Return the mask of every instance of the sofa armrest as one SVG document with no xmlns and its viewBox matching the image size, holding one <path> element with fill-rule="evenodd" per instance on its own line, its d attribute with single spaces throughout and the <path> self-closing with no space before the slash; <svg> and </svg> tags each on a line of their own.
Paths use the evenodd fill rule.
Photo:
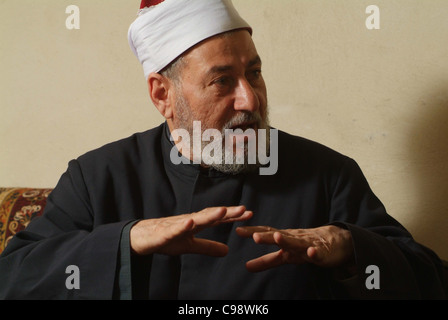
<svg viewBox="0 0 448 320">
<path fill-rule="evenodd" d="M 39 216 L 43 213 L 47 200 L 48 196 L 53 189 L 45 188 L 0 188 L 0 254 L 1 254 L 11 238 L 18 232 L 24 229 L 29 223 L 33 219 Z"/>
</svg>

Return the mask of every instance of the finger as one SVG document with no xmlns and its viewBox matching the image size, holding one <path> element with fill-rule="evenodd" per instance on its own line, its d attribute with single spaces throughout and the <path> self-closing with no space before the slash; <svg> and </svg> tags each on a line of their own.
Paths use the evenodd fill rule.
<svg viewBox="0 0 448 320">
<path fill-rule="evenodd" d="M 290 246 L 290 243 L 289 238 L 291 238 L 285 230 L 278 230 L 274 229 L 273 231 L 261 232 L 257 232 L 253 234 L 253 238 L 256 243 L 259 244 L 276 244 L 281 247 L 286 247 Z M 293 240 L 295 238 L 293 237 L 292 237 Z M 284 239 L 288 239 L 288 241 L 286 240 Z"/>
<path fill-rule="evenodd" d="M 270 253 L 249 261 L 246 263 L 246 267 L 248 271 L 253 272 L 259 272 L 272 268 L 282 265 L 284 263 L 283 258 L 282 256 L 283 252 L 282 250 L 278 250 L 278 251 Z"/>
<path fill-rule="evenodd" d="M 216 257 L 221 257 L 227 255 L 228 251 L 228 246 L 222 243 L 206 239 L 204 239 L 194 238 L 192 244 L 189 249 L 189 253 L 192 253 L 206 255 Z"/>
<path fill-rule="evenodd" d="M 253 240 L 258 244 L 276 244 L 276 242 L 274 238 L 274 234 L 279 233 L 276 231 L 268 231 L 266 232 L 255 232 L 253 235 Z"/>
<path fill-rule="evenodd" d="M 306 252 L 308 257 L 311 261 L 317 260 L 318 256 L 318 252 L 317 248 L 313 247 L 309 247 Z"/>
<path fill-rule="evenodd" d="M 278 231 L 280 232 L 274 232 L 273 238 L 275 242 L 278 246 L 287 250 L 302 251 L 306 250 L 309 247 L 313 245 L 313 241 L 312 243 L 308 238 L 296 236 L 293 236 L 285 232 Z"/>
<path fill-rule="evenodd" d="M 220 224 L 236 222 L 249 220 L 253 216 L 253 212 L 251 211 L 245 211 L 241 216 L 234 218 L 222 219 L 214 222 L 213 226 L 219 225 Z"/>
<path fill-rule="evenodd" d="M 246 210 L 245 206 L 241 205 L 242 206 L 236 206 L 226 207 L 226 213 L 224 219 L 236 218 L 240 216 L 246 212 Z"/>
<path fill-rule="evenodd" d="M 242 221 L 250 219 L 253 215 L 253 212 L 251 211 L 246 210 L 245 206 L 239 206 L 235 207 L 227 207 L 227 211 L 225 216 L 219 222 L 227 223 L 228 222 Z"/>
<path fill-rule="evenodd" d="M 288 234 L 277 233 L 273 236 L 278 246 L 286 252 L 288 252 L 289 260 L 294 263 L 299 264 L 304 262 L 315 263 L 319 257 L 318 254 L 318 248 L 314 247 L 311 242 L 305 239 L 294 237 L 289 236 Z"/>
<path fill-rule="evenodd" d="M 328 265 L 329 267 L 328 255 L 328 251 L 320 247 L 309 247 L 306 252 L 306 260 L 309 262 L 314 263 L 314 264 L 323 266 L 324 265 Z"/>
<path fill-rule="evenodd" d="M 238 235 L 242 237 L 249 238 L 253 237 L 253 234 L 257 232 L 265 232 L 276 231 L 277 229 L 271 227 L 265 226 L 246 226 L 244 227 L 240 227 L 236 228 L 236 231 Z"/>
<path fill-rule="evenodd" d="M 195 226 L 196 230 L 201 230 L 206 227 L 211 227 L 216 226 L 223 223 L 229 223 L 238 221 L 242 221 L 250 219 L 253 215 L 253 211 L 246 211 L 244 206 L 239 206 L 237 207 L 217 207 L 207 208 L 199 212 L 191 214 L 194 218 Z"/>
<path fill-rule="evenodd" d="M 197 226 L 206 226 L 211 225 L 215 222 L 225 217 L 225 216 L 227 212 L 227 208 L 225 207 L 211 207 L 192 214 L 190 216 L 194 221 L 195 228 Z"/>
</svg>

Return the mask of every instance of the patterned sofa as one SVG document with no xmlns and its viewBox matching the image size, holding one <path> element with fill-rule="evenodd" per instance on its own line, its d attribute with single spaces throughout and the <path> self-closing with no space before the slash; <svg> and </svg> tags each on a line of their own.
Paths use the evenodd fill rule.
<svg viewBox="0 0 448 320">
<path fill-rule="evenodd" d="M 4 250 L 9 240 L 18 232 L 24 229 L 32 219 L 42 214 L 45 206 L 47 198 L 52 189 L 20 188 L 0 188 L 0 254 Z"/>
</svg>

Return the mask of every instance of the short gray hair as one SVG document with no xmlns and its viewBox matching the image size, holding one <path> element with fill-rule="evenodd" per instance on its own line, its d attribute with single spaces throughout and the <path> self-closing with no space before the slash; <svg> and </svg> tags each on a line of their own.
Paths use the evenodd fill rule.
<svg viewBox="0 0 448 320">
<path fill-rule="evenodd" d="M 162 70 L 161 69 L 160 74 L 169 79 L 177 84 L 180 84 L 181 80 L 181 71 L 183 68 L 185 64 L 184 57 L 185 56 L 181 55 Z"/>
</svg>

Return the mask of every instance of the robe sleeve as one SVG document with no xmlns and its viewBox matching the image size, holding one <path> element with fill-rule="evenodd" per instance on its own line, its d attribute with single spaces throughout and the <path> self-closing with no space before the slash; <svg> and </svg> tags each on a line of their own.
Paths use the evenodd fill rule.
<svg viewBox="0 0 448 320">
<path fill-rule="evenodd" d="M 351 232 L 353 241 L 358 280 L 355 287 L 351 287 L 351 293 L 355 293 L 355 298 L 371 299 L 441 299 L 446 298 L 443 287 L 443 264 L 434 252 L 415 241 L 406 229 L 387 213 L 383 205 L 372 191 L 358 165 L 351 158 L 347 160 L 342 167 L 338 178 L 334 186 L 331 204 L 330 221 L 345 227 Z"/>
<path fill-rule="evenodd" d="M 139 300 L 148 299 L 148 295 L 149 277 L 151 269 L 152 255 L 144 256 L 138 256 L 131 253 L 130 242 L 130 230 L 134 224 L 140 220 L 130 221 L 124 228 L 121 235 L 117 276 L 116 286 L 114 294 L 114 299 L 126 300 L 130 300 L 134 299 Z"/>
<path fill-rule="evenodd" d="M 134 222 L 127 224 L 123 229 L 121 236 L 119 253 L 118 272 L 117 276 L 118 276 L 116 295 L 118 294 L 120 300 L 132 300 L 132 283 L 131 260 L 130 237 L 130 230 L 134 223 Z"/>
<path fill-rule="evenodd" d="M 76 160 L 70 162 L 68 169 L 62 176 L 58 184 L 47 200 L 44 214 L 40 217 L 33 220 L 24 231 L 18 233 L 9 243 L 0 257 L 0 299 L 112 299 L 114 290 L 121 233 L 123 228 L 129 221 L 116 222 L 107 224 L 96 224 L 90 203 L 89 194 L 83 178 L 81 167 Z M 79 288 L 68 285 L 75 277 L 79 280 Z M 76 266 L 79 273 L 75 271 L 71 272 L 69 266 Z"/>
</svg>

